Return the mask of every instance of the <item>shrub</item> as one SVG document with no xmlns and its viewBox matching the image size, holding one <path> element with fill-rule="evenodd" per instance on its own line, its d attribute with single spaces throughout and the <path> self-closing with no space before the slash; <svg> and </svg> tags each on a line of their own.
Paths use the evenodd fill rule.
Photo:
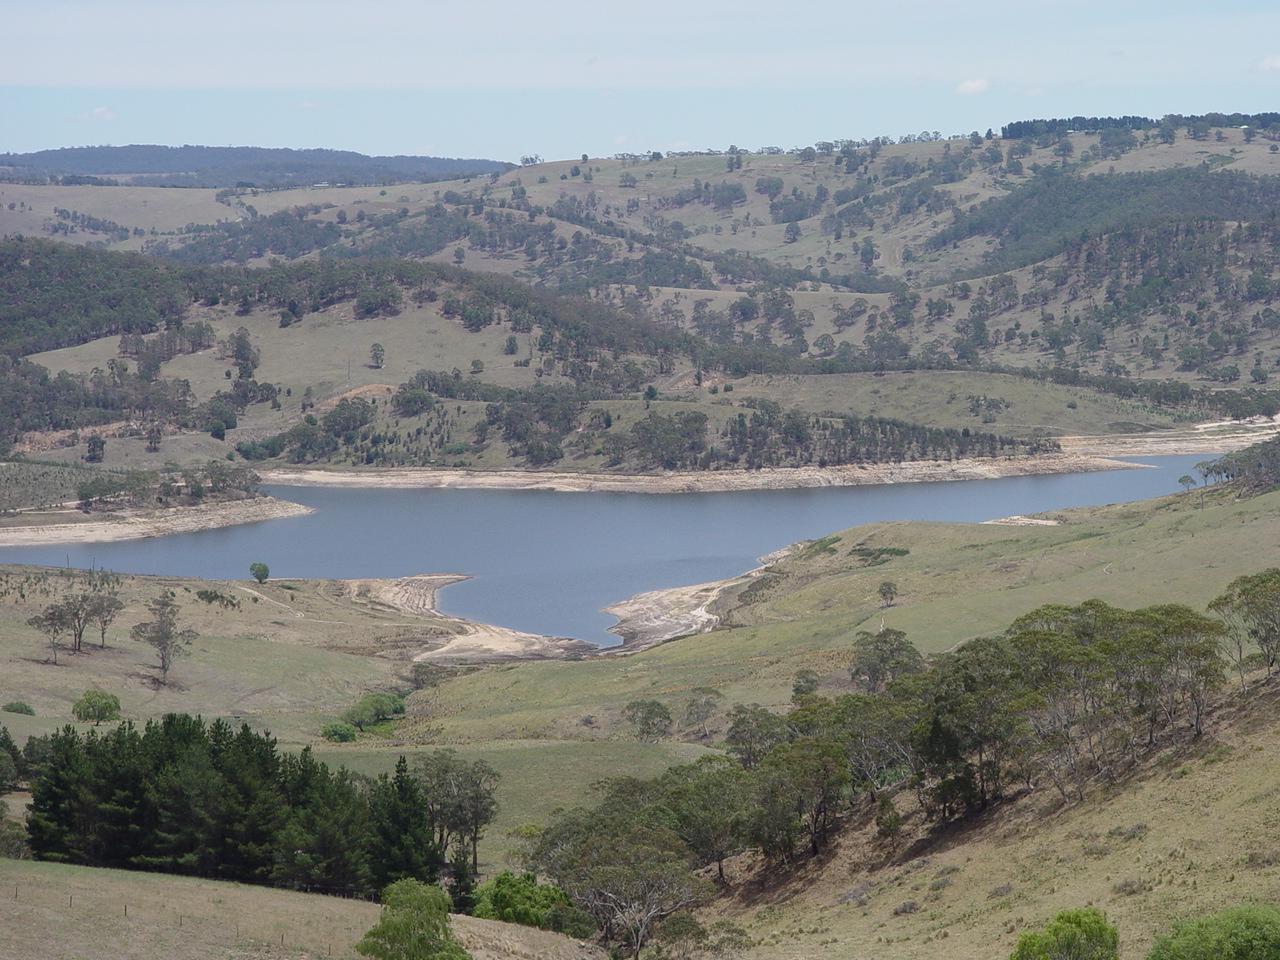
<svg viewBox="0 0 1280 960">
<path fill-rule="evenodd" d="M 72 708 L 73 715 L 79 722 L 92 722 L 95 726 L 102 722 L 118 719 L 120 715 L 120 702 L 118 696 L 96 689 L 91 689 L 86 691 L 75 703 Z"/>
<path fill-rule="evenodd" d="M 890 837 L 895 836 L 900 832 L 902 825 L 902 817 L 891 798 L 887 795 L 880 798 L 875 820 L 878 834 L 882 837 Z"/>
<path fill-rule="evenodd" d="M 909 915 L 918 912 L 919 906 L 917 902 L 913 900 L 909 900 L 900 904 L 893 909 L 893 916 Z"/>
<path fill-rule="evenodd" d="M 382 894 L 383 910 L 377 925 L 371 928 L 355 949 L 362 955 L 380 960 L 407 960 L 412 957 L 427 960 L 466 960 L 471 956 L 453 939 L 449 916 L 450 901 L 448 895 L 439 887 L 411 879 L 403 879 L 388 886 Z"/>
<path fill-rule="evenodd" d="M 374 693 L 365 695 L 352 707 L 345 712 L 342 719 L 348 723 L 363 731 L 365 725 L 378 723 L 395 715 L 403 714 L 405 709 L 404 698 L 388 693 Z"/>
<path fill-rule="evenodd" d="M 335 721 L 324 725 L 320 735 L 326 740 L 332 742 L 353 742 L 356 738 L 356 730 L 351 724 L 339 721 Z"/>
<path fill-rule="evenodd" d="M 25 827 L 17 821 L 8 819 L 0 819 L 0 858 L 20 860 L 30 859 L 30 851 L 27 841 L 27 833 Z"/>
<path fill-rule="evenodd" d="M 1157 939 L 1148 956 L 1148 960 L 1273 960 L 1280 955 L 1280 909 L 1272 906 L 1251 905 L 1232 908 L 1211 916 L 1176 924 L 1170 934 Z"/>
<path fill-rule="evenodd" d="M 1061 911 L 1042 931 L 1028 932 L 1020 938 L 1010 960 L 1118 960 L 1119 937 L 1116 928 L 1109 923 L 1103 913 L 1095 908 Z"/>
<path fill-rule="evenodd" d="M 504 871 L 476 889 L 474 916 L 550 930 L 581 938 L 589 937 L 595 934 L 595 926 L 588 915 L 573 905 L 565 892 L 555 885 L 538 883 L 534 875 L 529 873 L 518 875 L 510 871 Z"/>
<path fill-rule="evenodd" d="M 1146 887 L 1141 881 L 1134 879 L 1125 879 L 1114 884 L 1112 889 L 1115 894 L 1121 896 L 1131 896 L 1146 892 Z"/>
<path fill-rule="evenodd" d="M 35 715 L 34 709 L 27 703 L 20 701 L 12 701 L 0 706 L 0 711 L 16 714 L 31 716 Z"/>
</svg>

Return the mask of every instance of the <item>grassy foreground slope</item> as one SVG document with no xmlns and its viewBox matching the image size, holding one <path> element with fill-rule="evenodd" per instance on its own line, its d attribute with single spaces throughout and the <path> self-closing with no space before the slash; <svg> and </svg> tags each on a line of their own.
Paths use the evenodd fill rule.
<svg viewBox="0 0 1280 960">
<path fill-rule="evenodd" d="M 1121 931 L 1121 960 L 1142 960 L 1153 938 L 1178 921 L 1242 903 L 1275 903 L 1280 896 L 1280 856 L 1275 837 L 1275 796 L 1280 784 L 1280 762 L 1274 750 L 1278 689 L 1273 682 L 1254 690 L 1241 706 L 1216 713 L 1204 740 L 1171 750 L 1112 788 L 1098 788 L 1085 802 L 1062 809 L 1043 791 L 1002 804 L 973 821 L 931 830 L 910 814 L 904 834 L 895 841 L 877 838 L 874 823 L 851 823 L 828 855 L 762 887 L 747 883 L 712 911 L 744 925 L 757 944 L 746 956 L 770 960 L 794 960 L 817 956 L 873 956 L 904 960 L 1005 960 L 1021 932 L 1038 927 L 1059 911 L 1091 904 L 1104 910 Z"/>
<path fill-rule="evenodd" d="M 259 960 L 263 958 L 356 957 L 354 946 L 377 919 L 379 907 L 368 902 L 183 877 L 0 859 L 0 883 L 7 893 L 0 903 L 0 960 L 75 960 L 133 958 L 140 960 Z M 586 960 L 603 956 L 596 948 L 553 933 L 468 917 L 455 917 L 454 934 L 477 960 L 544 960 Z"/>
</svg>

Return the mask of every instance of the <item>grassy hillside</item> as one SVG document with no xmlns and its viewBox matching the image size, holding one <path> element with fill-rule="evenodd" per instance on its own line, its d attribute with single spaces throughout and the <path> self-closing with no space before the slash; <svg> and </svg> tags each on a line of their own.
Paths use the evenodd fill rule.
<svg viewBox="0 0 1280 960">
<path fill-rule="evenodd" d="M 355 945 L 377 919 L 379 907 L 368 902 L 172 876 L 0 859 L 0 880 L 7 892 L 0 906 L 0 924 L 6 931 L 0 954 L 6 960 L 37 956 L 51 960 L 130 957 L 187 960 L 329 957 L 356 958 Z M 587 960 L 603 955 L 596 949 L 553 933 L 467 917 L 453 918 L 454 934 L 477 960 L 506 960 L 538 957 L 547 960 Z"/>
<path fill-rule="evenodd" d="M 452 680 L 430 691 L 430 716 L 449 736 L 479 740 L 504 737 L 597 738 L 627 734 L 620 712 L 629 700 L 658 698 L 679 718 L 695 687 L 712 687 L 724 693 L 723 708 L 753 701 L 777 707 L 789 702 L 795 672 L 809 668 L 819 673 L 823 693 L 853 689 L 847 672 L 856 631 L 887 626 L 902 630 L 923 652 L 934 653 L 999 630 L 1025 612 L 1049 602 L 1076 603 L 1095 597 L 1117 605 L 1183 602 L 1202 609 L 1234 577 L 1280 562 L 1279 493 L 1238 501 L 1226 494 L 1191 495 L 1129 505 L 1062 512 L 1057 526 L 893 523 L 843 530 L 771 566 L 769 574 L 751 582 L 737 598 L 726 602 L 727 627 L 621 658 L 493 667 Z M 883 580 L 895 581 L 901 594 L 893 607 L 884 610 L 876 590 Z M 590 728 L 579 722 L 588 714 L 594 718 Z M 680 735 L 697 740 L 695 730 Z"/>
<path fill-rule="evenodd" d="M 1272 797 L 1280 778 L 1274 755 L 1276 688 L 1272 685 L 1254 694 L 1244 707 L 1219 716 L 1205 741 L 1168 752 L 1124 782 L 1065 809 L 1041 793 L 1008 802 L 970 823 L 932 830 L 909 815 L 905 835 L 894 841 L 877 837 L 874 823 L 851 823 L 829 855 L 764 884 L 744 884 L 712 912 L 743 924 L 758 944 L 746 956 L 781 960 L 822 954 L 875 955 L 924 960 L 944 956 L 967 960 L 1004 960 L 1022 932 L 1041 926 L 1058 911 L 1090 904 L 1102 908 L 1121 931 L 1121 958 L 1141 960 L 1154 937 L 1181 920 L 1242 903 L 1274 903 L 1280 895 L 1280 870 L 1276 865 Z"/>
<path fill-rule="evenodd" d="M 207 263 L 374 253 L 453 262 L 605 298 L 631 298 L 646 311 L 706 331 L 711 339 L 765 336 L 822 357 L 844 340 L 861 351 L 869 334 L 893 334 L 913 353 L 941 351 L 962 363 L 1079 363 L 1098 371 L 1122 365 L 1135 375 L 1220 379 L 1272 372 L 1277 355 L 1276 329 L 1265 310 L 1276 296 L 1267 220 L 1250 217 L 1270 193 L 1280 160 L 1269 139 L 1221 127 L 1204 134 L 1178 129 L 1170 143 L 1150 130 L 1122 143 L 1095 133 L 1053 133 L 1012 140 L 964 139 L 836 145 L 808 154 L 738 152 L 549 162 L 470 182 L 226 192 L 204 214 L 191 209 L 160 222 L 157 213 L 190 189 L 4 186 L 15 209 L 0 201 L 0 234 L 43 232 Z M 1226 242 L 1218 254 L 1183 243 L 1172 263 L 1167 240 L 1133 235 L 1161 224 L 1191 224 L 1201 247 Z M 737 316 L 728 307 L 745 294 L 762 307 L 754 318 Z M 1134 243 L 1150 245 L 1133 265 L 1118 265 Z M 770 307 L 765 291 L 786 290 L 793 304 Z M 1168 289 L 1152 289 L 1142 265 L 1155 268 Z M 33 190 L 74 190 L 62 204 Z M 110 224 L 124 225 L 128 237 L 112 237 Z"/>
</svg>

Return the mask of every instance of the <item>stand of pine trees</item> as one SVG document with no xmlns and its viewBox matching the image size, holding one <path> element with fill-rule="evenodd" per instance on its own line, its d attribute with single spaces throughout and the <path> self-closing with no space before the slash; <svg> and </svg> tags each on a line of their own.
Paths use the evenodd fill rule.
<svg viewBox="0 0 1280 960">
<path fill-rule="evenodd" d="M 426 786 L 401 757 L 394 774 L 368 780 L 317 761 L 308 749 L 297 754 L 281 753 L 270 735 L 186 715 L 169 715 L 140 729 L 127 722 L 110 731 L 81 734 L 69 726 L 51 737 L 47 757 L 32 779 L 32 801 L 28 827 L 30 847 L 38 859 L 105 867 L 150 870 L 364 897 L 405 876 L 435 883 L 452 842 L 463 853 L 482 826 L 467 822 L 463 805 L 438 796 L 430 803 Z"/>
</svg>

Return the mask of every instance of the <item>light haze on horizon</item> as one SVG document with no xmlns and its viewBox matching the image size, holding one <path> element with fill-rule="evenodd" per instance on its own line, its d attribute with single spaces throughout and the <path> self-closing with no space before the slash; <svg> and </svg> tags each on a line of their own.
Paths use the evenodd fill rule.
<svg viewBox="0 0 1280 960">
<path fill-rule="evenodd" d="M 949 135 L 1039 116 L 1259 111 L 1280 109 L 1280 4 L 1231 0 L 1210 6 L 1177 0 L 1104 3 L 1099 0 L 993 1 L 980 6 L 925 0 L 910 7 L 862 3 L 652 2 L 624 9 L 606 2 L 451 4 L 386 0 L 355 4 L 324 0 L 44 0 L 33 4 L 1 0 L 9 41 L 0 64 L 0 150 L 25 151 L 70 145 L 142 143 L 331 147 L 377 154 L 406 153 L 516 160 L 529 152 L 551 158 L 674 149 L 806 144 L 822 138 L 865 137 L 937 130 Z"/>
</svg>

